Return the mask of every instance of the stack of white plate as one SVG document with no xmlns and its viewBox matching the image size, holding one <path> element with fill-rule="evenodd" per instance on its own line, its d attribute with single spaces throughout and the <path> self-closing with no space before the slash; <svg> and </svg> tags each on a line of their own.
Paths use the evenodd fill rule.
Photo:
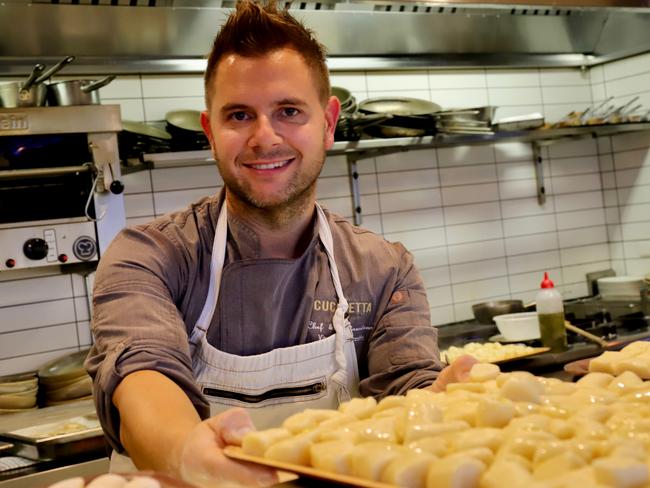
<svg viewBox="0 0 650 488">
<path fill-rule="evenodd" d="M 640 301 L 640 292 L 644 284 L 644 277 L 619 276 L 601 278 L 597 280 L 599 293 L 603 299 L 612 300 L 619 300 Z"/>
<path fill-rule="evenodd" d="M 92 380 L 83 367 L 83 363 L 88 353 L 88 350 L 84 350 L 58 358 L 42 366 L 38 372 L 41 387 L 43 391 L 44 401 L 47 406 L 51 406 L 92 398 Z"/>
<path fill-rule="evenodd" d="M 0 414 L 18 412 L 37 407 L 38 379 L 33 372 L 0 377 Z"/>
</svg>

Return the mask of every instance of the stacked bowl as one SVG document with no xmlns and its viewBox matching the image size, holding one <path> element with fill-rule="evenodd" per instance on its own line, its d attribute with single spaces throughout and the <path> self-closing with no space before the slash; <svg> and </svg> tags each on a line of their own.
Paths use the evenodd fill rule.
<svg viewBox="0 0 650 488">
<path fill-rule="evenodd" d="M 46 406 L 52 406 L 92 398 L 92 380 L 83 367 L 83 363 L 88 353 L 88 350 L 84 350 L 58 358 L 44 365 L 39 369 L 38 374 L 40 383 L 43 393 L 44 402 Z"/>
<path fill-rule="evenodd" d="M 639 301 L 641 298 L 641 290 L 644 286 L 644 278 L 641 276 L 615 276 L 601 278 L 597 280 L 598 288 L 601 297 L 605 300 Z"/>
<path fill-rule="evenodd" d="M 19 412 L 36 407 L 38 387 L 38 379 L 35 373 L 25 373 L 8 376 L 0 377 L 0 414 Z"/>
</svg>

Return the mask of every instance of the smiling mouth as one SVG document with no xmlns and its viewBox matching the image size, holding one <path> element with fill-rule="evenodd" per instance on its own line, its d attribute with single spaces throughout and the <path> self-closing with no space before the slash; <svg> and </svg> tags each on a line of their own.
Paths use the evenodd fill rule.
<svg viewBox="0 0 650 488">
<path fill-rule="evenodd" d="M 284 160 L 271 162 L 267 163 L 253 164 L 248 164 L 247 166 L 253 169 L 258 170 L 269 170 L 281 168 L 287 165 L 292 162 L 294 158 Z"/>
</svg>

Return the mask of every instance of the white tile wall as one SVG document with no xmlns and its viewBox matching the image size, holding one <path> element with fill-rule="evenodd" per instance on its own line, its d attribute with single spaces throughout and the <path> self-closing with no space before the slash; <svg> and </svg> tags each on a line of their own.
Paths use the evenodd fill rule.
<svg viewBox="0 0 650 488">
<path fill-rule="evenodd" d="M 531 145 L 523 143 L 431 149 L 396 153 L 358 162 L 364 226 L 411 248 L 426 285 L 434 325 L 471 318 L 471 303 L 488 299 L 511 297 L 533 299 L 543 272 L 548 270 L 567 298 L 587 294 L 584 273 L 613 266 L 619 273 L 650 272 L 650 133 L 558 143 L 544 150 L 547 199 L 545 205 L 538 204 Z M 642 55 L 582 72 L 576 69 L 473 69 L 332 73 L 332 84 L 348 88 L 359 99 L 389 95 L 425 98 L 448 108 L 491 104 L 500 106 L 496 117 L 540 111 L 551 121 L 613 95 L 619 105 L 636 96 L 650 108 L 650 55 Z M 0 281 L 0 375 L 38 367 L 49 359 L 90 345 L 89 312 L 83 279 L 77 275 L 56 275 L 37 278 Z M 124 176 L 128 226 L 142 223 L 219 190 L 222 182 L 214 166 L 190 166 L 138 172 Z M 121 76 L 99 92 L 104 103 L 119 103 L 124 119 L 161 122 L 169 109 L 204 109 L 201 76 L 152 76 Z M 345 158 L 330 157 L 319 181 L 318 199 L 336 212 L 351 218 L 352 205 Z"/>
</svg>

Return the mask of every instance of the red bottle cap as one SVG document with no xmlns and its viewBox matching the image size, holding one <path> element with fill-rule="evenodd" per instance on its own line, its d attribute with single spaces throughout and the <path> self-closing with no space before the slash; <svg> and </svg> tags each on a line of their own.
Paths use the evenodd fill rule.
<svg viewBox="0 0 650 488">
<path fill-rule="evenodd" d="M 543 281 L 541 283 L 541 288 L 554 288 L 554 283 L 549 278 L 547 272 L 545 272 Z"/>
</svg>

